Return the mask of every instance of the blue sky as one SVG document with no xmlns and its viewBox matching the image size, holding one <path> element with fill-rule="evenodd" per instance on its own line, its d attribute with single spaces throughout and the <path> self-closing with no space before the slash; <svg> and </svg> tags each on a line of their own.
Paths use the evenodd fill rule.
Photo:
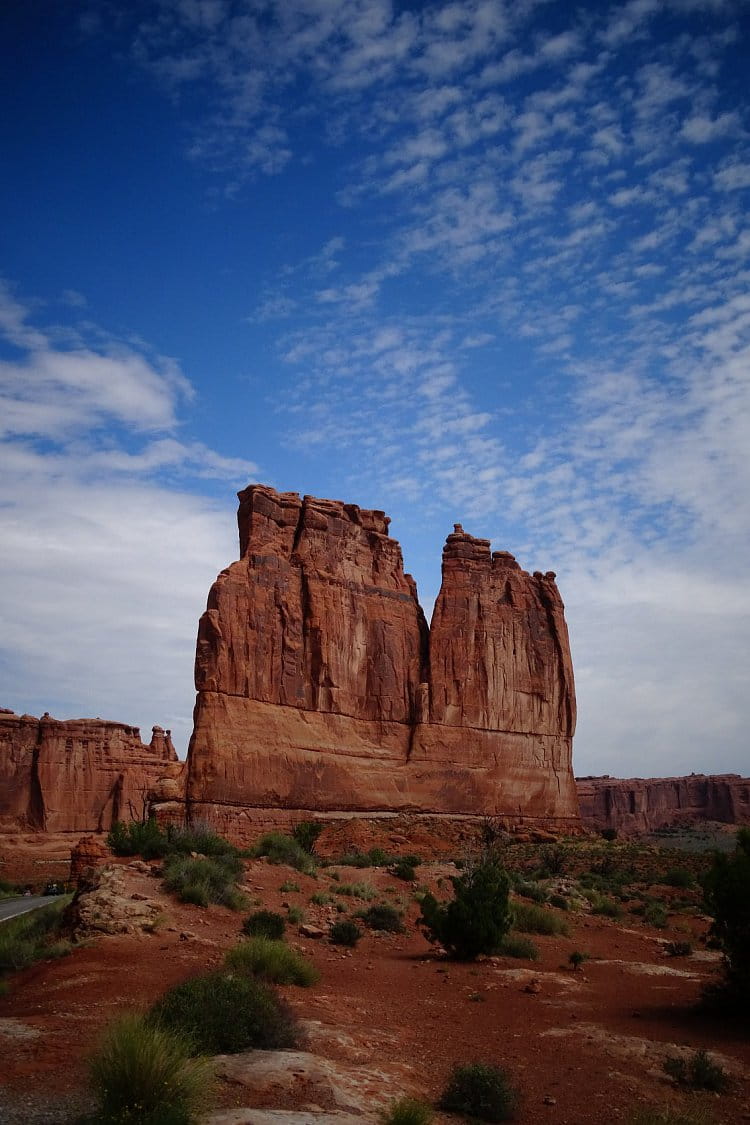
<svg viewBox="0 0 750 1125">
<path fill-rule="evenodd" d="M 15 709 L 170 726 L 183 753 L 191 729 L 193 638 L 211 580 L 237 555 L 234 493 L 252 480 L 387 510 L 428 614 L 439 586 L 441 545 L 455 522 L 513 552 L 527 569 L 554 569 L 567 607 L 579 697 L 575 771 L 625 776 L 748 770 L 750 227 L 749 4 L 744 0 L 630 0 L 573 6 L 552 0 L 389 3 L 385 0 L 69 0 L 9 1 L 1 9 L 0 311 L 0 703 Z"/>
</svg>

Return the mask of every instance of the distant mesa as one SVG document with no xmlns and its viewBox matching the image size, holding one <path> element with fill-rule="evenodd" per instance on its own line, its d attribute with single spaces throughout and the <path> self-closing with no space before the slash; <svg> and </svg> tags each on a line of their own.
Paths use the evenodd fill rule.
<svg viewBox="0 0 750 1125">
<path fill-rule="evenodd" d="M 40 718 L 2 708 L 0 712 L 0 831 L 31 830 L 53 832 L 107 831 L 115 819 L 141 815 L 153 787 L 166 774 L 179 775 L 181 768 L 169 732 L 154 726 L 150 744 L 142 744 L 138 728 L 121 723 L 96 719 L 54 720 L 47 712 Z"/>
<path fill-rule="evenodd" d="M 750 779 L 734 775 L 709 775 L 693 774 L 686 777 L 640 779 L 616 779 L 608 776 L 577 778 L 577 785 L 582 820 L 585 826 L 594 829 L 613 829 L 624 834 L 640 834 L 663 828 L 708 821 L 736 824 L 750 824 Z"/>
</svg>

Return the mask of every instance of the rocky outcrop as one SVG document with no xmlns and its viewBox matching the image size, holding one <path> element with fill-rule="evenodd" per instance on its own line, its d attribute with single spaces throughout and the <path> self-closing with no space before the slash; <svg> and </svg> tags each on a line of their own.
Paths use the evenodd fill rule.
<svg viewBox="0 0 750 1125">
<path fill-rule="evenodd" d="M 572 670 L 562 604 L 552 573 L 528 575 L 507 552 L 491 554 L 489 541 L 473 538 L 457 526 L 443 550 L 443 583 L 430 632 L 420 608 L 413 578 L 404 572 L 400 547 L 388 534 L 389 519 L 381 512 L 254 485 L 240 494 L 239 523 L 241 558 L 218 576 L 200 624 L 197 644 L 195 724 L 188 757 L 187 797 L 191 816 L 206 817 L 237 839 L 259 809 L 336 814 L 423 813 L 460 816 L 489 815 L 570 824 L 577 820 L 577 802 L 570 762 L 575 710 Z"/>
<path fill-rule="evenodd" d="M 613 829 L 625 834 L 649 832 L 659 828 L 708 820 L 732 824 L 750 824 L 750 779 L 733 774 L 708 776 L 693 774 L 685 777 L 640 779 L 616 779 L 609 777 L 589 777 L 576 779 L 583 824 L 596 830 Z"/>
<path fill-rule="evenodd" d="M 142 816 L 148 792 L 163 775 L 176 775 L 182 770 L 168 732 L 154 726 L 150 745 L 142 744 L 137 727 L 98 719 L 55 720 L 46 713 L 41 719 L 0 710 L 0 830 L 38 830 L 52 832 L 107 831 L 114 820 Z"/>
</svg>

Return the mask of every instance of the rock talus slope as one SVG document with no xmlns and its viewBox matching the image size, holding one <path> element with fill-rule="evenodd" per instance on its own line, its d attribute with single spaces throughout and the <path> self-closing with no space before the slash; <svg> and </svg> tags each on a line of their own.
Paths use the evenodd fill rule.
<svg viewBox="0 0 750 1125">
<path fill-rule="evenodd" d="M 562 605 L 552 574 L 529 576 L 507 553 L 490 554 L 489 542 L 472 538 L 457 527 L 444 548 L 443 586 L 429 631 L 411 577 L 404 573 L 400 547 L 389 535 L 385 513 L 255 485 L 240 493 L 239 523 L 241 558 L 218 576 L 199 626 L 196 662 L 197 703 L 188 761 L 187 795 L 191 816 L 205 816 L 237 835 L 237 815 L 267 808 L 335 814 L 422 813 L 576 821 L 577 801 L 570 761 L 575 711 L 572 671 Z"/>
<path fill-rule="evenodd" d="M 0 831 L 27 829 L 51 832 L 107 831 L 115 819 L 142 815 L 146 794 L 164 774 L 177 774 L 181 768 L 169 732 L 154 726 L 150 745 L 142 744 L 138 728 L 116 722 L 94 719 L 56 720 L 46 715 L 41 718 L 0 709 Z"/>
</svg>

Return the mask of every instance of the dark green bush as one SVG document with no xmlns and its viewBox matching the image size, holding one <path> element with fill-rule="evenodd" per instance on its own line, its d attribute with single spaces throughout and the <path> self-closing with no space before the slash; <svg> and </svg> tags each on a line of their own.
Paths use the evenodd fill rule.
<svg viewBox="0 0 750 1125">
<path fill-rule="evenodd" d="M 394 876 L 405 881 L 413 882 L 416 878 L 416 868 L 404 858 L 397 861 L 390 870 Z"/>
<path fill-rule="evenodd" d="M 172 988 L 153 1006 L 149 1015 L 150 1022 L 190 1038 L 196 1051 L 207 1054 L 236 1053 L 251 1049 L 277 1049 L 297 1046 L 300 1036 L 294 1016 L 272 987 L 250 976 L 221 970 L 190 979 Z"/>
<path fill-rule="evenodd" d="M 537 903 L 543 903 L 547 901 L 548 897 L 548 893 L 544 887 L 536 883 L 530 882 L 520 881 L 515 884 L 515 892 L 522 897 L 527 898 Z"/>
<path fill-rule="evenodd" d="M 116 820 L 107 836 L 107 844 L 116 855 L 127 856 L 140 855 L 145 859 L 162 858 L 169 852 L 169 845 L 167 834 L 159 826 L 155 818 L 152 817 L 144 821 L 133 821 L 126 824 Z"/>
<path fill-rule="evenodd" d="M 665 904 L 657 901 L 651 901 L 645 905 L 642 916 L 645 923 L 655 928 L 664 929 L 668 923 L 668 912 Z"/>
<path fill-rule="evenodd" d="M 254 936 L 236 946 L 225 955 L 225 966 L 232 971 L 253 975 L 274 984 L 292 984 L 304 987 L 310 987 L 320 979 L 320 974 L 316 967 L 299 952 L 282 941 L 263 936 Z"/>
<path fill-rule="evenodd" d="M 561 910 L 568 911 L 570 907 L 567 899 L 563 896 L 554 892 L 550 897 L 549 900 L 550 905 Z"/>
<path fill-rule="evenodd" d="M 412 1097 L 404 1096 L 391 1103 L 387 1109 L 379 1112 L 380 1125 L 430 1125 L 434 1115 L 432 1107 L 423 1101 Z"/>
<path fill-rule="evenodd" d="M 351 920 L 342 920 L 332 924 L 329 935 L 332 943 L 352 947 L 356 946 L 362 935 L 360 928 Z"/>
<path fill-rule="evenodd" d="M 178 895 L 181 901 L 202 906 L 217 903 L 236 910 L 244 908 L 245 900 L 237 886 L 237 880 L 244 870 L 242 862 L 236 855 L 227 854 L 203 858 L 196 858 L 174 855 L 168 858 L 164 867 L 164 882 L 167 889 Z"/>
<path fill-rule="evenodd" d="M 666 943 L 665 947 L 665 952 L 670 956 L 675 957 L 690 956 L 693 951 L 693 947 L 690 941 L 671 941 Z"/>
<path fill-rule="evenodd" d="M 601 837 L 607 841 L 611 842 L 617 839 L 618 832 L 616 828 L 603 828 L 600 833 Z"/>
<path fill-rule="evenodd" d="M 384 903 L 378 903 L 373 905 L 359 915 L 367 927 L 372 930 L 396 933 L 403 933 L 405 929 L 399 913 L 392 905 Z"/>
<path fill-rule="evenodd" d="M 300 846 L 303 850 L 311 856 L 314 855 L 316 843 L 324 828 L 322 823 L 314 821 L 301 821 L 292 828 L 292 837 Z"/>
<path fill-rule="evenodd" d="M 663 885 L 684 889 L 693 886 L 695 881 L 691 872 L 684 868 L 672 868 L 665 873 L 661 880 Z"/>
<path fill-rule="evenodd" d="M 268 910 L 258 910 L 248 916 L 242 927 L 243 932 L 250 936 L 261 936 L 273 939 L 280 939 L 284 936 L 286 925 L 284 917 L 279 913 Z"/>
<path fill-rule="evenodd" d="M 680 1085 L 693 1089 L 703 1089 L 718 1093 L 725 1091 L 729 1084 L 727 1076 L 722 1067 L 713 1061 L 704 1049 L 699 1049 L 688 1059 L 677 1057 L 670 1057 L 665 1060 L 663 1065 L 664 1071 Z"/>
<path fill-rule="evenodd" d="M 440 1109 L 489 1122 L 505 1122 L 512 1118 L 518 1103 L 518 1094 L 507 1073 L 500 1067 L 493 1064 L 475 1063 L 455 1067 L 441 1096 L 439 1103 Z"/>
<path fill-rule="evenodd" d="M 502 938 L 500 944 L 497 949 L 497 953 L 504 956 L 520 959 L 538 960 L 540 955 L 537 947 L 529 938 L 515 934 L 509 933 Z"/>
<path fill-rule="evenodd" d="M 269 832 L 262 837 L 251 850 L 251 854 L 255 857 L 267 856 L 269 862 L 273 864 L 291 866 L 305 874 L 315 874 L 315 864 L 310 854 L 292 837 L 279 832 Z"/>
<path fill-rule="evenodd" d="M 728 1008 L 734 1008 L 747 1019 L 750 1012 L 750 828 L 738 831 L 735 851 L 729 855 L 715 854 L 712 866 L 703 879 L 706 910 L 713 916 L 711 935 L 718 943 L 724 955 L 726 988 L 716 991 L 715 998 Z"/>
<path fill-rule="evenodd" d="M 421 904 L 421 921 L 429 940 L 440 943 L 450 955 L 460 960 L 474 960 L 481 954 L 491 954 L 498 948 L 503 937 L 510 930 L 511 914 L 509 902 L 510 883 L 507 873 L 493 855 L 487 855 L 479 861 L 469 864 L 461 875 L 451 877 L 454 893 L 453 900 L 445 904 L 439 904 L 432 894 L 425 894 Z"/>
</svg>

